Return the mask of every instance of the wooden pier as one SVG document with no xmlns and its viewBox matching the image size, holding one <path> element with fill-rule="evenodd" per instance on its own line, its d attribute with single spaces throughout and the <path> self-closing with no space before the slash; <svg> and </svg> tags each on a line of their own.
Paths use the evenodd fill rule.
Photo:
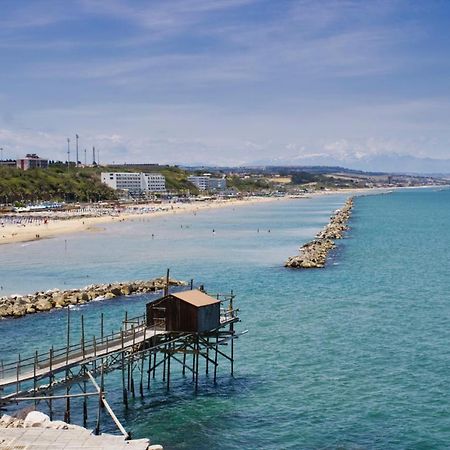
<svg viewBox="0 0 450 450">
<path fill-rule="evenodd" d="M 126 314 L 120 329 L 108 335 L 104 334 L 103 314 L 100 319 L 101 336 L 87 339 L 83 316 L 81 316 L 81 339 L 72 344 L 70 333 L 71 325 L 70 308 L 67 309 L 67 341 L 64 346 L 50 349 L 44 353 L 37 352 L 24 358 L 20 355 L 14 363 L 0 363 L 0 408 L 6 408 L 22 402 L 31 402 L 35 408 L 45 406 L 52 421 L 55 414 L 55 402 L 63 402 L 64 422 L 71 423 L 71 403 L 76 399 L 82 406 L 83 427 L 88 423 L 88 398 L 97 397 L 94 434 L 100 434 L 103 413 L 108 413 L 122 435 L 129 439 L 131 435 L 122 425 L 107 401 L 104 387 L 105 377 L 109 372 L 117 370 L 121 371 L 121 387 L 123 402 L 127 409 L 130 397 L 143 396 L 145 391 L 149 389 L 159 367 L 166 388 L 170 389 L 171 375 L 177 363 L 185 377 L 187 371 L 191 374 L 195 392 L 197 392 L 199 383 L 199 360 L 204 358 L 206 375 L 212 372 L 212 381 L 216 383 L 219 360 L 224 359 L 230 363 L 231 375 L 234 370 L 234 341 L 241 333 L 236 333 L 234 326 L 239 321 L 238 310 L 233 307 L 234 293 L 209 295 L 202 289 L 192 289 L 191 283 L 191 290 L 170 294 L 167 288 L 163 297 L 149 303 L 143 316 L 131 318 Z M 180 306 L 184 313 L 180 315 Z"/>
</svg>

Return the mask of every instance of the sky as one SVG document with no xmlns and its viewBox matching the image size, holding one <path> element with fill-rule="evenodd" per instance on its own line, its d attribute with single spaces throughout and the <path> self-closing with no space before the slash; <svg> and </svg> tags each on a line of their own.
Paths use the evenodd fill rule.
<svg viewBox="0 0 450 450">
<path fill-rule="evenodd" d="M 450 162 L 450 2 L 446 0 L 383 0 L 377 1 L 323 0 L 0 0 L 0 146 L 7 158 L 34 152 L 51 159 L 67 159 L 67 138 L 71 139 L 71 151 L 74 156 L 75 133 L 79 135 L 80 155 L 94 146 L 100 150 L 100 163 L 147 162 L 196 165 L 304 164 L 341 164 L 349 167 L 378 169 L 382 166 L 427 163 L 433 168 Z"/>
</svg>

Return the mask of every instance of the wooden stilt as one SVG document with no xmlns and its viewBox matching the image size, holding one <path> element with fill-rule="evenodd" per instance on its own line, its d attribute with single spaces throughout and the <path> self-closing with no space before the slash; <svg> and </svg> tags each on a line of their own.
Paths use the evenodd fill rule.
<svg viewBox="0 0 450 450">
<path fill-rule="evenodd" d="M 215 351 L 215 355 L 214 360 L 215 361 L 214 366 L 214 384 L 218 383 L 217 382 L 217 375 L 218 357 L 218 332 L 216 335 Z"/>
<path fill-rule="evenodd" d="M 167 357 L 166 349 L 167 351 L 167 345 L 164 345 L 163 360 L 163 376 L 162 381 L 165 381 L 166 379 L 166 373 Z"/>
<path fill-rule="evenodd" d="M 170 369 L 171 355 L 170 350 L 171 352 L 171 344 L 168 345 L 167 362 L 167 385 L 166 387 L 168 391 L 170 388 Z"/>
<path fill-rule="evenodd" d="M 34 396 L 36 396 L 37 386 L 37 381 L 36 372 L 38 364 L 38 352 L 36 349 L 35 353 L 33 373 L 33 384 Z M 34 402 L 34 406 L 36 410 L 37 403 L 36 399 Z"/>
<path fill-rule="evenodd" d="M 125 375 L 125 359 L 124 352 L 122 352 L 122 362 L 121 366 L 122 378 L 123 401 L 125 408 L 128 408 L 128 393 L 126 388 Z"/>
<path fill-rule="evenodd" d="M 199 392 L 198 391 L 198 378 L 199 360 L 199 339 L 197 335 L 196 342 L 196 356 L 195 375 L 195 393 Z"/>
<path fill-rule="evenodd" d="M 50 420 L 53 420 L 53 414 L 52 401 L 51 397 L 52 393 L 53 375 L 52 376 L 53 362 L 53 346 L 49 351 L 49 385 L 50 389 L 49 394 L 50 399 L 49 400 L 49 414 Z"/>
<path fill-rule="evenodd" d="M 144 367 L 145 357 L 143 353 L 141 356 L 141 364 L 140 373 L 141 371 L 140 378 L 140 396 L 143 397 L 144 397 L 143 383 Z"/>
<path fill-rule="evenodd" d="M 84 320 L 84 315 L 81 315 L 81 346 L 83 358 L 85 358 L 85 339 Z"/>
<path fill-rule="evenodd" d="M 147 379 L 147 389 L 150 389 L 151 371 L 151 368 L 152 354 L 150 351 L 148 354 L 148 362 Z"/>
<path fill-rule="evenodd" d="M 207 339 L 206 354 L 206 368 L 205 370 L 207 376 L 209 373 L 209 337 L 205 339 Z"/>
<path fill-rule="evenodd" d="M 88 414 L 87 396 L 84 396 L 83 399 L 83 427 L 87 428 Z M 85 393 L 87 392 L 86 385 L 86 380 L 84 377 L 83 381 L 83 393 Z M 84 374 L 83 374 L 85 378 L 86 376 L 86 370 L 84 367 Z"/>
<path fill-rule="evenodd" d="M 195 341 L 193 341 L 192 346 L 193 350 L 192 355 L 193 356 L 192 361 L 192 381 L 195 382 L 195 371 L 196 353 L 196 346 Z"/>
</svg>

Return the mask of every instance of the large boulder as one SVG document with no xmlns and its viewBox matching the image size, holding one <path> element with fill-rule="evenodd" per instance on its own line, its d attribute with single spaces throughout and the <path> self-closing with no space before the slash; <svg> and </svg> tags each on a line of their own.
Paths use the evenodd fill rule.
<svg viewBox="0 0 450 450">
<path fill-rule="evenodd" d="M 41 299 L 36 303 L 35 307 L 37 311 L 42 311 L 40 312 L 48 311 L 52 309 L 52 303 L 47 299 Z"/>
<path fill-rule="evenodd" d="M 41 412 L 37 411 L 31 411 L 26 417 L 24 421 L 24 426 L 25 428 L 34 427 L 46 427 L 50 422 L 50 417 L 45 414 Z"/>
</svg>

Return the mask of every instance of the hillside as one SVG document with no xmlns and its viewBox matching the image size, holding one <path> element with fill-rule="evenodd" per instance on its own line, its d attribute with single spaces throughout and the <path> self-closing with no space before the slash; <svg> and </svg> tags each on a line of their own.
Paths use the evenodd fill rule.
<svg viewBox="0 0 450 450">
<path fill-rule="evenodd" d="M 95 201 L 115 199 L 116 195 L 115 191 L 101 183 L 97 170 L 88 168 L 84 169 L 79 169 L 71 168 L 69 173 L 64 166 L 55 165 L 45 169 L 35 169 L 24 171 L 15 168 L 7 167 L 0 167 L 0 202 L 5 203 L 12 203 L 18 201 L 25 201 L 23 202 L 52 200 L 59 201 Z"/>
<path fill-rule="evenodd" d="M 100 182 L 100 172 L 111 171 L 117 172 L 119 171 L 136 172 L 141 170 L 136 168 L 132 169 L 128 167 L 100 167 L 76 168 L 72 166 L 68 172 L 66 164 L 60 163 L 54 163 L 47 169 L 35 169 L 24 171 L 14 168 L 0 166 L 0 203 L 12 203 L 18 201 L 28 202 L 33 201 L 44 201 L 49 200 L 70 202 L 74 201 L 85 202 L 93 201 L 112 200 L 117 198 L 117 193 Z M 169 191 L 188 191 L 192 194 L 198 194 L 197 188 L 187 181 L 187 172 L 177 167 L 163 166 L 155 166 L 153 171 L 163 174 L 166 179 L 166 186 Z"/>
</svg>

